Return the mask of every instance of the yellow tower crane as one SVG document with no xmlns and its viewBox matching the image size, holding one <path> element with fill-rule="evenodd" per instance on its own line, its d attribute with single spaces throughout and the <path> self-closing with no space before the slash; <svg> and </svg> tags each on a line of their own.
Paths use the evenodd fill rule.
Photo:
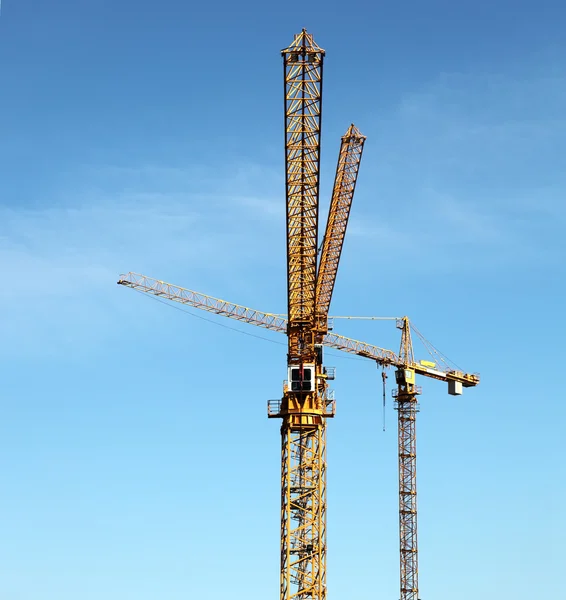
<svg viewBox="0 0 566 600">
<path fill-rule="evenodd" d="M 418 600 L 418 569 L 416 481 L 416 415 L 418 410 L 417 397 L 422 391 L 415 383 L 417 375 L 446 382 L 450 395 L 460 395 L 464 388 L 476 386 L 480 380 L 478 373 L 471 374 L 452 368 L 426 340 L 419 334 L 432 356 L 445 364 L 439 365 L 429 360 L 415 361 L 411 335 L 411 330 L 417 331 L 406 316 L 397 320 L 397 326 L 402 332 L 399 353 L 330 332 L 322 336 L 320 340 L 324 346 L 375 361 L 378 366 L 395 368 L 397 386 L 393 393 L 398 416 L 399 502 L 401 600 Z M 120 277 L 119 284 L 147 294 L 274 331 L 285 334 L 288 330 L 288 321 L 284 316 L 260 311 L 142 275 L 131 272 Z M 282 401 L 268 401 L 268 416 L 279 416 Z M 323 396 L 327 417 L 335 413 L 334 400 L 327 394 Z M 287 548 L 284 538 L 280 547 Z M 287 533 L 283 529 L 282 537 Z"/>
<path fill-rule="evenodd" d="M 322 378 L 322 355 L 317 350 L 316 296 L 320 142 L 322 107 L 322 77 L 325 52 L 304 29 L 282 53 L 284 64 L 286 197 L 287 230 L 288 348 L 288 382 L 283 391 L 283 398 L 273 406 L 269 416 L 281 418 L 281 514 L 280 599 L 284 600 L 313 598 L 322 600 L 326 598 L 326 418 L 334 415 L 328 409 L 326 380 Z"/>
<path fill-rule="evenodd" d="M 325 52 L 304 29 L 282 53 L 284 63 L 287 256 L 288 317 L 258 311 L 134 273 L 121 276 L 118 283 L 143 292 L 286 334 L 288 338 L 287 377 L 281 400 L 268 402 L 268 416 L 281 418 L 281 523 L 280 600 L 326 600 L 326 419 L 334 416 L 334 402 L 328 386 L 333 374 L 323 366 L 323 345 L 371 359 L 383 367 L 396 366 L 397 390 L 395 396 L 399 419 L 400 514 L 401 554 L 401 600 L 418 599 L 416 527 L 416 486 L 415 419 L 419 389 L 414 383 L 415 373 L 448 382 L 450 393 L 461 393 L 461 388 L 477 385 L 480 377 L 449 368 L 435 368 L 434 363 L 414 362 L 408 318 L 400 321 L 403 333 L 400 354 L 329 332 L 328 314 L 365 139 L 352 124 L 342 139 L 325 234 L 318 259 L 318 223 L 322 73 Z"/>
</svg>

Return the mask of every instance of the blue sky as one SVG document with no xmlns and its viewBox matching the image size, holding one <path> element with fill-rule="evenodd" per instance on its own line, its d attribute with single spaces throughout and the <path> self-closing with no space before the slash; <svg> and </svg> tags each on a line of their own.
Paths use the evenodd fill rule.
<svg viewBox="0 0 566 600">
<path fill-rule="evenodd" d="M 562 384 L 564 353 L 566 84 L 565 8 L 557 1 L 349 3 L 301 4 L 151 2 L 144 0 L 3 0 L 0 21 L 0 310 L 2 413 L 0 420 L 0 599 L 45 600 L 262 599 L 277 595 L 279 527 L 279 426 L 266 418 L 266 400 L 279 397 L 285 373 L 285 339 L 264 331 L 260 340 L 221 326 L 232 322 L 183 313 L 116 285 L 118 274 L 132 270 L 267 311 L 285 312 L 285 247 L 281 49 L 305 26 L 325 50 L 321 203 L 325 215 L 340 138 L 352 120 L 368 138 L 331 313 L 359 315 L 409 315 L 426 337 L 464 369 L 482 373 L 482 385 L 459 398 L 449 397 L 441 383 L 424 381 L 418 429 L 420 586 L 422 598 L 471 600 L 507 597 L 520 600 L 561 595 L 562 541 L 566 531 Z M 328 571 L 329 598 L 398 597 L 396 417 L 388 398 L 385 433 L 382 429 L 380 375 L 371 363 L 327 351 L 326 363 L 337 366 L 337 416 L 328 429 L 329 488 Z M 338 322 L 338 332 L 396 350 L 399 333 L 388 323 Z M 236 330 L 259 333 L 236 322 Z"/>
</svg>

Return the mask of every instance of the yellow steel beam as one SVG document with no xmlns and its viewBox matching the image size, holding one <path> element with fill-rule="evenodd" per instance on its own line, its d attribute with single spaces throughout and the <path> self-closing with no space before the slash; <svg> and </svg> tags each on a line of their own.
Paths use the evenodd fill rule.
<svg viewBox="0 0 566 600">
<path fill-rule="evenodd" d="M 288 308 L 289 328 L 289 361 L 312 361 L 314 350 L 312 336 L 307 335 L 314 324 L 317 251 L 318 211 L 323 64 L 325 52 L 314 41 L 313 36 L 304 30 L 296 35 L 290 46 L 281 51 L 284 64 L 285 138 L 287 230 Z M 303 339 L 303 330 L 306 330 L 306 339 Z"/>
<path fill-rule="evenodd" d="M 358 172 L 366 137 L 352 124 L 342 138 L 332 195 L 319 263 L 316 288 L 316 307 L 318 326 L 321 333 L 326 333 L 327 327 L 328 314 L 335 282 L 357 179 Z"/>
<path fill-rule="evenodd" d="M 191 290 L 133 272 L 119 276 L 118 284 L 146 293 L 173 301 L 206 311 L 283 333 L 287 332 L 287 319 L 282 316 L 259 311 Z"/>
</svg>

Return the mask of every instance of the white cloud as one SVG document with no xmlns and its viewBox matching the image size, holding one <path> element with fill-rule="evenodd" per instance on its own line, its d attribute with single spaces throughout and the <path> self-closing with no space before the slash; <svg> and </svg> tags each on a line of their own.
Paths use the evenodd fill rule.
<svg viewBox="0 0 566 600">
<path fill-rule="evenodd" d="M 14 208 L 0 206 L 0 263 L 5 284 L 0 288 L 0 308 L 4 316 L 0 324 L 0 331 L 11 352 L 40 355 L 47 348 L 68 348 L 70 344 L 100 341 L 115 328 L 126 308 L 115 295 L 116 281 L 121 272 L 132 270 L 219 295 L 232 288 L 248 290 L 261 285 L 270 277 L 257 278 L 258 268 L 268 273 L 277 262 L 277 250 L 284 247 L 284 226 L 274 217 L 279 211 L 273 198 L 242 195 L 241 186 L 230 183 L 232 174 L 228 173 L 215 188 L 211 183 L 205 194 L 190 191 L 204 182 L 195 179 L 195 169 L 141 168 L 105 168 L 88 170 L 88 177 L 68 181 L 64 189 L 51 190 L 41 208 Z M 232 180 L 242 182 L 245 174 L 239 166 Z M 263 170 L 253 167 L 254 176 L 263 177 Z M 228 189 L 238 190 L 236 194 L 228 195 Z"/>
<path fill-rule="evenodd" d="M 441 269 L 466 267 L 475 271 L 536 262 L 542 259 L 556 260 L 563 237 L 560 233 L 566 216 L 563 199 L 566 178 L 561 163 L 566 147 L 566 84 L 562 73 L 537 73 L 513 77 L 492 75 L 443 74 L 421 89 L 408 92 L 400 99 L 397 110 L 375 124 L 379 132 L 368 131 L 368 147 L 362 168 L 363 187 L 359 185 L 349 233 L 366 246 L 365 255 L 369 255 L 369 246 L 377 250 L 382 264 L 388 257 L 435 256 Z M 374 169 L 366 163 L 376 156 Z"/>
</svg>

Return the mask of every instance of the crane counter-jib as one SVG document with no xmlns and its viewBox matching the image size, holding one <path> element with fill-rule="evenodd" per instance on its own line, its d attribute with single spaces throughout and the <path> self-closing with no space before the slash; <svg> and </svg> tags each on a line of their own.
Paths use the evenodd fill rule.
<svg viewBox="0 0 566 600">
<path fill-rule="evenodd" d="M 454 382 L 462 384 L 463 387 L 472 387 L 479 384 L 480 379 L 478 374 L 470 374 L 457 371 L 441 371 L 441 370 L 424 367 L 420 364 L 414 363 L 408 367 L 415 371 L 415 373 L 426 377 L 443 381 Z"/>
</svg>

